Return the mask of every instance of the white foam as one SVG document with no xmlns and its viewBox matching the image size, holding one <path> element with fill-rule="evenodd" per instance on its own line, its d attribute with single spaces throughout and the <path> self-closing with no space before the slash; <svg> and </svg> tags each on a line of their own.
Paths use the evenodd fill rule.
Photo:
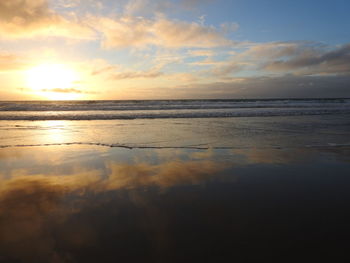
<svg viewBox="0 0 350 263">
<path fill-rule="evenodd" d="M 350 99 L 313 99 L 293 100 L 290 99 L 286 100 L 188 100 L 156 101 L 88 101 L 66 102 L 0 102 L 0 120 L 76 120 L 121 119 L 144 119 L 167 118 L 198 118 L 231 117 L 285 116 L 304 115 L 336 114 L 350 113 Z"/>
</svg>

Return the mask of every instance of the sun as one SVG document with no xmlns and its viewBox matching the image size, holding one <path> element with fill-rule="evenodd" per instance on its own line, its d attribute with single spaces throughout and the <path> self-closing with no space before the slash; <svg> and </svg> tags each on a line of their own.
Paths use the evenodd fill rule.
<svg viewBox="0 0 350 263">
<path fill-rule="evenodd" d="M 74 85 L 78 78 L 76 72 L 67 66 L 63 64 L 42 64 L 30 69 L 26 73 L 27 85 L 35 94 L 43 97 L 49 99 L 61 100 L 68 99 L 75 99 L 80 96 L 80 95 L 74 87 Z"/>
</svg>

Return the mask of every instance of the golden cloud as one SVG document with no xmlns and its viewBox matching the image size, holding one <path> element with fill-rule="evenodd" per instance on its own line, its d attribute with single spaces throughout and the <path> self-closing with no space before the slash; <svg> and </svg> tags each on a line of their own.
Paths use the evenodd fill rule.
<svg viewBox="0 0 350 263">
<path fill-rule="evenodd" d="M 98 31 L 102 32 L 104 37 L 102 44 L 104 48 L 144 47 L 148 45 L 155 45 L 169 48 L 190 47 L 212 47 L 230 45 L 231 41 L 226 38 L 223 34 L 213 27 L 204 26 L 200 24 L 168 19 L 164 17 L 159 17 L 154 20 L 140 17 L 124 16 L 118 19 L 115 19 L 103 17 L 97 18 L 90 18 L 90 23 L 94 25 Z"/>
<path fill-rule="evenodd" d="M 25 68 L 29 65 L 27 63 L 23 61 L 25 59 L 20 56 L 6 52 L 0 52 L 0 72 L 9 71 L 20 70 Z"/>
<path fill-rule="evenodd" d="M 68 19 L 50 9 L 47 0 L 2 0 L 0 3 L 0 31 L 2 34 L 2 38 L 26 38 L 36 36 L 50 36 L 67 37 L 77 39 L 90 39 L 94 37 L 94 31 L 90 28 L 83 24 L 75 18 L 71 17 Z"/>
</svg>

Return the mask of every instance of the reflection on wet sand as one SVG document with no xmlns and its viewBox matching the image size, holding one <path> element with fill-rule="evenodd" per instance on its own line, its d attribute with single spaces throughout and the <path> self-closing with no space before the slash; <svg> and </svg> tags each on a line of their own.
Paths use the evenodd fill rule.
<svg viewBox="0 0 350 263">
<path fill-rule="evenodd" d="M 336 159 L 342 161 L 348 162 L 350 159 L 350 147 L 309 147 L 311 148 L 279 149 L 270 148 L 264 149 L 257 149 L 253 148 L 245 149 L 239 149 L 231 150 L 231 154 L 242 156 L 242 162 L 245 164 L 288 164 L 307 163 L 319 158 L 320 154 L 325 154 L 331 156 Z"/>
<path fill-rule="evenodd" d="M 329 253 L 341 256 L 344 252 L 341 239 L 342 233 L 350 233 L 347 223 L 350 218 L 348 206 L 350 195 L 346 186 L 350 181 L 346 176 L 350 170 L 349 163 L 340 158 L 333 160 L 331 156 L 348 156 L 349 151 L 325 151 L 321 149 L 279 150 L 274 149 L 235 151 L 176 151 L 144 151 L 112 150 L 107 154 L 94 148 L 77 148 L 67 147 L 46 149 L 40 148 L 9 150 L 1 155 L 0 190 L 0 262 L 187 262 L 191 260 L 219 262 L 230 259 L 240 262 L 255 262 L 261 259 L 277 259 L 281 262 L 294 262 L 291 253 L 315 260 L 326 256 L 318 250 L 327 247 Z M 71 150 L 78 159 L 65 158 Z M 329 172 L 336 168 L 338 173 L 329 177 Z M 328 157 L 328 163 L 321 158 L 325 153 Z M 56 153 L 56 157 L 50 156 L 49 152 Z"/>
<path fill-rule="evenodd" d="M 227 168 L 227 164 L 219 163 L 210 160 L 190 161 L 175 160 L 159 164 L 152 164 L 144 163 L 134 164 L 118 163 L 109 161 L 103 164 L 100 169 L 88 170 L 79 163 L 69 170 L 71 172 L 63 176 L 51 172 L 45 175 L 45 167 L 41 166 L 44 171 L 34 174 L 24 169 L 7 171 L 7 176 L 3 175 L 0 188 L 0 230 L 2 234 L 0 238 L 0 260 L 20 260 L 24 262 L 75 262 L 73 256 L 92 246 L 97 246 L 99 235 L 103 234 L 92 217 L 102 215 L 98 213 L 93 216 L 88 213 L 96 210 L 103 214 L 114 217 L 119 213 L 136 207 L 137 215 L 127 214 L 114 218 L 122 221 L 121 226 L 128 228 L 125 221 L 130 221 L 138 229 L 119 229 L 118 225 L 113 225 L 121 239 L 113 241 L 122 243 L 126 241 L 147 244 L 146 240 L 138 240 L 140 235 L 145 235 L 153 240 L 157 257 L 161 255 L 166 242 L 163 229 L 164 225 L 160 211 L 141 193 L 147 188 L 158 187 L 160 190 L 179 185 L 197 185 L 209 180 L 214 176 L 220 177 L 219 172 Z M 51 157 L 43 155 L 43 159 Z M 128 190 L 126 197 L 124 190 Z M 101 222 L 107 219 L 103 218 Z"/>
<path fill-rule="evenodd" d="M 219 172 L 223 170 L 227 167 L 227 164 L 220 163 L 216 163 L 212 161 L 190 161 L 186 162 L 174 161 L 175 162 L 170 162 L 159 165 L 151 165 L 144 163 L 133 165 L 123 165 L 113 163 L 108 165 L 111 173 L 107 180 L 103 183 L 104 187 L 102 188 L 109 190 L 124 188 L 129 189 L 146 186 L 156 186 L 164 188 L 179 185 L 184 185 L 199 184 L 209 180 Z"/>
<path fill-rule="evenodd" d="M 62 219 L 63 214 L 61 210 L 63 209 L 60 204 L 64 194 L 64 189 L 60 186 L 49 183 L 45 178 L 34 179 L 18 178 L 2 184 L 0 199 L 0 230 L 1 234 L 0 239 L 1 255 L 6 259 L 19 259 L 22 261 L 37 262 L 44 262 L 49 259 L 53 259 L 55 251 L 55 242 L 51 232 L 52 230 L 50 226 L 59 223 Z"/>
</svg>

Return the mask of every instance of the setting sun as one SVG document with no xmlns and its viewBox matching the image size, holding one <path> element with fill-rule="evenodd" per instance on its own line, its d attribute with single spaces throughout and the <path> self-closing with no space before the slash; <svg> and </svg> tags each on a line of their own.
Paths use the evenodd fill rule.
<svg viewBox="0 0 350 263">
<path fill-rule="evenodd" d="M 42 96 L 48 99 L 76 99 L 79 95 L 74 90 L 74 82 L 77 81 L 77 75 L 75 71 L 66 66 L 62 64 L 43 64 L 30 69 L 26 73 L 27 83 L 28 87 L 38 95 Z"/>
</svg>

